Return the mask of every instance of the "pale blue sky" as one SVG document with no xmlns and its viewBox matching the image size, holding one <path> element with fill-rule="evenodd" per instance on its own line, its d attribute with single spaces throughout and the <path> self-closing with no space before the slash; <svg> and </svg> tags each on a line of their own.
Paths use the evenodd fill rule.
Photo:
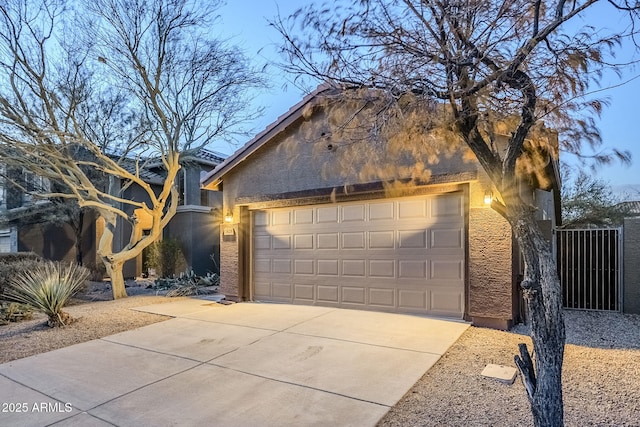
<svg viewBox="0 0 640 427">
<path fill-rule="evenodd" d="M 622 166 L 618 164 L 600 169 L 597 174 L 614 186 L 629 184 L 639 184 L 640 146 L 637 142 L 637 136 L 640 123 L 640 77 L 620 87 L 609 89 L 597 94 L 609 98 L 611 105 L 603 111 L 602 118 L 598 121 L 605 146 L 631 150 L 633 158 L 632 166 Z M 274 45 L 280 42 L 279 34 L 267 24 L 267 18 L 272 19 L 280 11 L 281 16 L 287 16 L 310 0 L 268 0 L 252 1 L 230 0 L 219 11 L 222 21 L 221 31 L 223 35 L 233 37 L 232 42 L 242 47 L 257 66 L 261 66 L 271 58 L 277 57 Z M 301 99 L 304 93 L 290 83 L 285 91 L 281 88 L 287 79 L 277 67 L 268 67 L 267 72 L 271 88 L 255 95 L 254 108 L 260 106 L 265 108 L 263 116 L 250 125 L 258 133 Z M 624 23 L 600 10 L 595 10 L 585 21 L 599 27 L 603 25 L 614 30 Z M 627 70 L 622 80 L 627 80 L 640 73 L 640 68 L 633 70 Z M 214 147 L 228 154 L 234 151 L 236 147 L 226 145 Z M 607 78 L 607 84 L 617 84 L 621 82 L 617 77 Z M 627 60 L 624 53 L 618 59 Z M 246 141 L 241 139 L 241 144 Z"/>
</svg>

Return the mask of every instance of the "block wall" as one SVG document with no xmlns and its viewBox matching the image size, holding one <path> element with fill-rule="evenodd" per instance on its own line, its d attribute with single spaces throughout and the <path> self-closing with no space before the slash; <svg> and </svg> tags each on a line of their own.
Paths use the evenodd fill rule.
<svg viewBox="0 0 640 427">
<path fill-rule="evenodd" d="M 626 218 L 624 221 L 623 238 L 623 253 L 624 257 L 623 266 L 623 309 L 625 313 L 629 313 L 640 314 L 640 218 Z"/>
</svg>

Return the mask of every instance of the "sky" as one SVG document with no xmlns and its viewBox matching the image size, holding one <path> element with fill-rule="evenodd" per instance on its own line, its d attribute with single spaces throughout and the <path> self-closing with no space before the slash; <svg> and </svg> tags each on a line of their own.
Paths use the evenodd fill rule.
<svg viewBox="0 0 640 427">
<path fill-rule="evenodd" d="M 640 191 L 640 145 L 638 139 L 640 116 L 640 78 L 632 79 L 640 74 L 640 68 L 626 70 L 622 79 L 612 75 L 604 78 L 604 86 L 611 86 L 633 79 L 622 86 L 607 89 L 597 93 L 597 97 L 606 98 L 610 103 L 597 121 L 603 140 L 603 147 L 629 150 L 632 155 L 632 164 L 627 166 L 616 164 L 599 168 L 596 172 L 597 176 L 607 182 L 618 191 L 627 191 L 626 186 L 632 185 Z M 310 0 L 269 0 L 251 1 L 229 0 L 218 12 L 221 16 L 221 34 L 225 37 L 231 37 L 231 42 L 241 47 L 253 62 L 259 67 L 273 59 L 280 60 L 276 47 L 280 42 L 280 35 L 268 25 L 267 19 L 273 19 L 279 12 L 281 16 L 286 17 L 304 4 L 310 3 Z M 254 134 L 262 130 L 302 99 L 305 93 L 290 83 L 285 90 L 282 86 L 293 78 L 285 76 L 275 67 L 267 67 L 267 78 L 271 87 L 256 94 L 252 108 L 264 107 L 264 114 L 249 125 Z M 606 10 L 596 9 L 582 22 L 599 27 L 603 26 L 614 30 L 624 23 Z M 230 155 L 238 147 L 225 144 L 213 148 Z M 626 47 L 618 57 L 619 61 L 630 58 L 632 49 Z M 577 164 L 566 156 L 562 160 L 568 160 L 570 165 Z M 240 146 L 251 137 L 239 140 Z"/>
</svg>

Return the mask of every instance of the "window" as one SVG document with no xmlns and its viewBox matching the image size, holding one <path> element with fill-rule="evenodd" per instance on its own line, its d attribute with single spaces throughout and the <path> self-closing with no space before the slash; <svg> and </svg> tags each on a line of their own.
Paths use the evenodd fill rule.
<svg viewBox="0 0 640 427">
<path fill-rule="evenodd" d="M 178 205 L 181 206 L 186 204 L 186 190 L 187 186 L 186 179 L 186 175 L 184 167 L 178 172 L 176 177 L 176 181 L 179 197 L 179 201 Z"/>
<path fill-rule="evenodd" d="M 23 172 L 24 181 L 24 185 L 25 189 L 29 192 L 38 193 L 45 193 L 50 191 L 50 183 L 48 179 L 36 175 L 28 171 Z M 26 192 L 23 196 L 23 204 L 27 204 L 34 201 L 32 195 Z"/>
</svg>

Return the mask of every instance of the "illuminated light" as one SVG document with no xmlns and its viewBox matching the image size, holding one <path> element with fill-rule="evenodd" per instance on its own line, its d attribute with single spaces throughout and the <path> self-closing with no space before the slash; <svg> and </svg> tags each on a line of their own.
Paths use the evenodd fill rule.
<svg viewBox="0 0 640 427">
<path fill-rule="evenodd" d="M 489 205 L 492 203 L 492 199 L 493 199 L 491 191 L 486 191 L 484 195 L 484 204 Z"/>
</svg>

